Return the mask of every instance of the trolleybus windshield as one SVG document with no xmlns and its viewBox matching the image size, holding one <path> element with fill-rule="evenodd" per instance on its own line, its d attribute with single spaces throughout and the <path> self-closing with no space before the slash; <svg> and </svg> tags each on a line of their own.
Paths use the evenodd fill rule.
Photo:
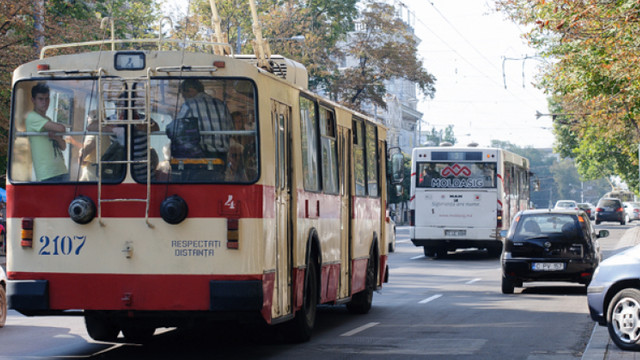
<svg viewBox="0 0 640 360">
<path fill-rule="evenodd" d="M 258 179 L 258 141 L 255 88 L 252 81 L 244 79 L 230 79 L 171 77 L 132 81 L 116 78 L 93 78 L 33 80 L 19 81 L 14 88 L 10 176 L 12 182 L 86 182 L 97 181 L 98 163 L 102 161 L 102 182 L 123 182 L 128 171 L 136 182 L 146 183 L 146 162 L 135 164 L 135 160 L 146 159 L 146 145 L 150 145 L 151 182 L 188 183 L 252 183 Z M 44 176 L 37 176 L 40 164 L 36 158 L 34 143 L 45 144 L 51 139 L 49 133 L 38 127 L 28 127 L 26 119 L 33 112 L 32 89 L 38 83 L 45 84 L 49 92 L 49 105 L 45 115 L 49 120 L 64 125 L 67 130 L 63 135 L 67 146 L 60 152 L 67 170 L 63 180 L 49 180 Z M 145 124 L 108 123 L 113 120 L 144 120 L 148 115 L 152 121 L 148 137 Z M 107 163 L 104 156 L 111 156 L 110 160 L 129 160 L 128 165 Z M 103 123 L 100 140 L 98 129 L 90 124 L 99 120 Z M 114 155 L 112 150 L 118 145 L 123 147 Z M 38 149 L 49 150 L 45 145 Z M 33 142 L 38 138 L 47 140 Z M 97 156 L 98 142 L 100 151 Z"/>
</svg>

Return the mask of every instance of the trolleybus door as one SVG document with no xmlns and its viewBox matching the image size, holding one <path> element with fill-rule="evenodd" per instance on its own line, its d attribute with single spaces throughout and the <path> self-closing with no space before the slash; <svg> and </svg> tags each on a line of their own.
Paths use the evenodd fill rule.
<svg viewBox="0 0 640 360">
<path fill-rule="evenodd" d="M 290 189 L 291 185 L 290 176 L 289 128 L 291 108 L 284 104 L 272 100 L 272 119 L 275 131 L 275 158 L 276 184 L 275 194 L 276 212 L 275 216 L 276 226 L 275 230 L 276 238 L 276 271 L 274 309 L 279 317 L 292 311 L 291 302 L 291 258 L 290 254 L 291 250 L 290 207 Z"/>
<path fill-rule="evenodd" d="M 352 210 L 351 203 L 352 199 L 350 186 L 351 182 L 351 160 L 352 158 L 350 145 L 351 143 L 351 132 L 349 128 L 339 127 L 338 154 L 340 160 L 339 177 L 341 204 L 340 214 L 341 226 L 341 256 L 340 281 L 339 298 L 344 298 L 350 296 L 351 256 L 350 252 L 351 248 L 351 218 Z"/>
</svg>

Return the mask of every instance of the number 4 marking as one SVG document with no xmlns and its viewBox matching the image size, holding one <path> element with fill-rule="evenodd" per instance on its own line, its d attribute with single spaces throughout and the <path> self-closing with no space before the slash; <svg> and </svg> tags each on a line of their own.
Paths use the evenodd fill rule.
<svg viewBox="0 0 640 360">
<path fill-rule="evenodd" d="M 233 195 L 228 195 L 228 199 L 227 200 L 224 204 L 224 206 L 230 208 L 228 209 L 234 210 L 236 206 L 235 207 L 235 202 L 233 198 Z"/>
</svg>

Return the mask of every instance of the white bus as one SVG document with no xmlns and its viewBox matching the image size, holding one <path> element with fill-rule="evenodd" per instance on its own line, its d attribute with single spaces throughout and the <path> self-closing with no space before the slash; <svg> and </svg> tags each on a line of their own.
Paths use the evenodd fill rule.
<svg viewBox="0 0 640 360">
<path fill-rule="evenodd" d="M 499 256 L 502 248 L 502 242 L 499 234 L 500 230 L 507 229 L 513 216 L 519 211 L 529 208 L 529 160 L 511 152 L 496 148 L 460 147 L 422 147 L 413 149 L 412 157 L 410 205 L 411 217 L 410 237 L 415 246 L 423 246 L 425 256 L 436 257 L 443 257 L 450 251 L 462 248 L 474 248 L 485 249 L 493 256 Z"/>
</svg>

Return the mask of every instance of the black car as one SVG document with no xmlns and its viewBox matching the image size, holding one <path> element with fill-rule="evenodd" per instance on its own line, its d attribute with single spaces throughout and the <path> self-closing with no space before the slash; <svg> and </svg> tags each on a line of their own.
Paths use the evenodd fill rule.
<svg viewBox="0 0 640 360">
<path fill-rule="evenodd" d="M 588 285 L 601 259 L 599 243 L 597 239 L 609 235 L 608 230 L 600 230 L 597 234 L 587 215 L 582 211 L 570 210 L 526 210 L 517 214 L 509 230 L 501 233 L 505 238 L 504 248 L 501 259 L 502 265 L 502 293 L 507 294 L 513 294 L 515 287 L 522 287 L 523 282 L 546 281 L 558 281 L 575 282 Z"/>
<path fill-rule="evenodd" d="M 619 222 L 621 225 L 625 225 L 626 222 L 625 217 L 625 211 L 621 200 L 616 198 L 601 198 L 596 206 L 595 221 L 596 225 L 600 224 L 603 221 Z"/>
</svg>

